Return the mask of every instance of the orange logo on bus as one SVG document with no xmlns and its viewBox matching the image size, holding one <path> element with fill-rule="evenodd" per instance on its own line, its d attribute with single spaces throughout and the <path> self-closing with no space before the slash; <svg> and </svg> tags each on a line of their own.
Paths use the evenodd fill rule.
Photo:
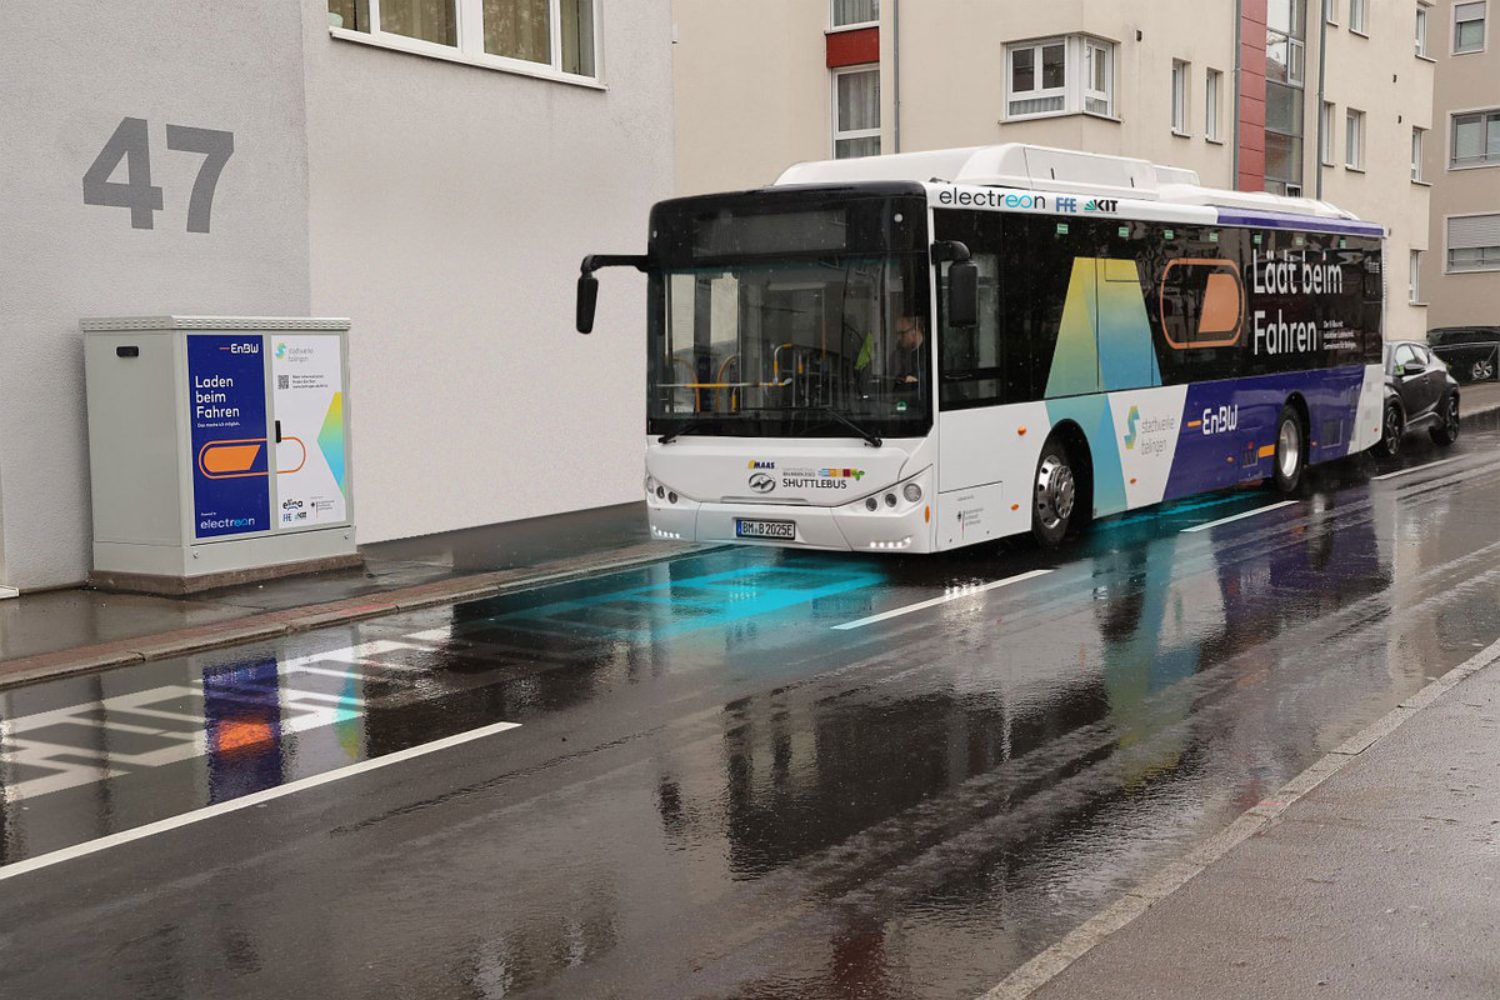
<svg viewBox="0 0 1500 1000">
<path fill-rule="evenodd" d="M 1162 272 L 1159 284 L 1159 322 L 1164 339 L 1173 348 L 1179 350 L 1233 346 L 1238 343 L 1244 327 L 1244 288 L 1238 266 L 1232 261 L 1208 258 L 1184 258 L 1168 262 Z"/>
</svg>

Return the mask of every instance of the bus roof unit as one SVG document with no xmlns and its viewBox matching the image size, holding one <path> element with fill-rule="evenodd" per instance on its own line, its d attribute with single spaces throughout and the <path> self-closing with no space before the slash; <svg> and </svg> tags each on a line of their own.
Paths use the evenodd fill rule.
<svg viewBox="0 0 1500 1000">
<path fill-rule="evenodd" d="M 918 152 L 838 160 L 804 162 L 791 166 L 775 181 L 776 186 L 877 181 L 910 181 L 1058 192 L 1263 213 L 1273 217 L 1296 216 L 1357 222 L 1359 217 L 1320 200 L 1204 187 L 1196 171 L 1150 163 L 1140 159 L 1012 143 L 991 146 Z"/>
</svg>

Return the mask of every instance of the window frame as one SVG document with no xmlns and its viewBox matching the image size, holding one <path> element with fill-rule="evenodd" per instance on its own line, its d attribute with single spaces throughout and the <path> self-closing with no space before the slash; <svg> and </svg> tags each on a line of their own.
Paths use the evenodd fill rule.
<svg viewBox="0 0 1500 1000">
<path fill-rule="evenodd" d="M 1320 110 L 1320 123 L 1321 137 L 1320 164 L 1327 167 L 1337 167 L 1336 154 L 1337 142 L 1335 137 L 1336 117 L 1336 106 L 1334 102 L 1328 101 L 1323 101 Z"/>
<path fill-rule="evenodd" d="M 1114 45 L 1090 36 L 1083 36 L 1081 40 L 1082 60 L 1080 69 L 1081 77 L 1080 94 L 1083 113 L 1106 117 L 1114 117 Z M 1096 53 L 1103 53 L 1105 64 L 1105 89 L 1100 91 L 1093 88 Z M 1105 112 L 1094 111 L 1088 108 L 1088 103 L 1091 99 L 1104 101 Z M 1065 51 L 1065 77 L 1067 72 L 1067 55 Z"/>
<path fill-rule="evenodd" d="M 1070 41 L 1074 36 L 1054 36 L 1040 39 L 1005 44 L 1006 121 L 1018 121 L 1074 113 L 1070 106 Z M 1044 49 L 1060 45 L 1063 49 L 1063 83 L 1061 87 L 1041 87 Z M 1019 91 L 1014 90 L 1015 73 L 1014 58 L 1019 51 L 1031 51 L 1033 55 L 1033 78 L 1036 85 L 1031 90 Z M 1062 98 L 1062 108 L 1017 114 L 1011 110 L 1017 100 L 1044 100 L 1053 98 Z"/>
<path fill-rule="evenodd" d="M 1495 263 L 1491 266 L 1466 267 L 1455 269 L 1452 265 L 1452 256 L 1454 249 L 1451 245 L 1451 223 L 1453 219 L 1483 217 L 1492 217 L 1500 219 L 1500 212 L 1457 213 L 1444 216 L 1443 235 L 1443 255 L 1444 275 L 1457 274 L 1492 273 L 1500 272 L 1500 252 L 1496 254 Z M 1463 250 L 1476 249 L 1484 252 L 1489 246 L 1474 248 L 1458 248 Z M 1500 251 L 1500 244 L 1495 247 Z"/>
<path fill-rule="evenodd" d="M 1430 58 L 1428 51 L 1429 39 L 1429 9 L 1427 5 L 1419 2 L 1415 12 L 1415 56 L 1425 59 Z"/>
<path fill-rule="evenodd" d="M 1462 0 L 1453 4 L 1449 36 L 1450 48 L 1450 55 L 1467 55 L 1487 52 L 1489 38 L 1488 27 L 1488 0 Z M 1481 24 L 1481 41 L 1478 47 L 1470 48 L 1459 48 L 1459 8 L 1478 4 L 1483 9 L 1483 16 L 1477 19 Z"/>
<path fill-rule="evenodd" d="M 876 13 L 873 20 L 840 24 L 837 19 L 838 0 L 828 0 L 829 8 L 828 33 L 833 33 L 877 27 L 880 25 L 880 0 L 875 0 Z"/>
<path fill-rule="evenodd" d="M 1173 58 L 1171 70 L 1171 115 L 1170 128 L 1173 135 L 1186 138 L 1191 136 L 1189 129 L 1191 117 L 1190 100 L 1190 92 L 1191 62 Z"/>
<path fill-rule="evenodd" d="M 1363 172 L 1365 159 L 1365 130 L 1366 113 L 1362 110 L 1346 107 L 1345 169 Z M 1350 153 L 1356 154 L 1352 159 Z"/>
<path fill-rule="evenodd" d="M 382 30 L 380 26 L 380 0 L 367 0 L 370 29 L 366 31 L 329 24 L 328 32 L 332 38 L 441 60 L 606 91 L 602 11 L 605 0 L 589 0 L 593 31 L 593 75 L 570 73 L 562 70 L 562 35 L 561 0 L 549 0 L 550 62 L 546 64 L 488 53 L 484 50 L 483 27 L 483 0 L 449 0 L 454 9 L 457 44 L 451 46 Z"/>
<path fill-rule="evenodd" d="M 1500 165 L 1500 156 L 1490 157 L 1487 151 L 1482 159 L 1476 162 L 1459 163 L 1457 159 L 1457 132 L 1460 118 L 1478 118 L 1484 127 L 1484 133 L 1481 137 L 1481 148 L 1488 150 L 1490 142 L 1489 136 L 1491 127 L 1500 132 L 1500 106 L 1483 108 L 1451 111 L 1449 116 L 1447 170 L 1452 171 L 1492 168 Z"/>
<path fill-rule="evenodd" d="M 1423 163 L 1425 156 L 1426 135 L 1429 129 L 1413 125 L 1411 141 L 1411 179 L 1414 183 L 1423 184 L 1427 183 L 1425 176 Z"/>
<path fill-rule="evenodd" d="M 1337 27 L 1339 23 L 1337 10 L 1338 6 L 1338 0 L 1323 0 L 1323 18 L 1325 23 Z"/>
<path fill-rule="evenodd" d="M 1075 33 L 1004 42 L 1004 123 L 1081 114 L 1118 122 L 1115 94 L 1118 42 L 1105 37 L 1086 33 Z M 1063 85 L 1059 87 L 1041 87 L 1043 50 L 1058 45 L 1063 47 Z M 1033 55 L 1034 82 L 1039 85 L 1026 91 L 1015 91 L 1015 55 L 1022 51 L 1031 51 Z M 1096 49 L 1105 53 L 1107 90 L 1101 92 L 1093 89 L 1093 54 Z M 1038 111 L 1019 113 L 1012 109 L 1018 101 L 1059 99 L 1061 107 Z M 1104 100 L 1106 109 L 1102 112 L 1088 108 L 1089 100 Z"/>
<path fill-rule="evenodd" d="M 880 87 L 880 63 L 876 62 L 836 68 L 830 71 L 830 120 L 831 126 L 830 157 L 838 159 L 838 143 L 842 141 L 869 138 L 876 138 L 880 147 L 874 155 L 879 155 L 883 150 L 883 120 Z M 839 81 L 841 77 L 873 73 L 876 83 L 876 98 L 875 103 L 877 122 L 873 128 L 843 130 L 840 126 Z"/>
<path fill-rule="evenodd" d="M 1349 9 L 1348 26 L 1351 33 L 1367 38 L 1370 38 L 1369 25 L 1369 19 L 1370 13 L 1368 0 L 1349 0 Z"/>
<path fill-rule="evenodd" d="M 1409 304 L 1418 305 L 1425 304 L 1421 297 L 1421 269 L 1424 250 L 1412 248 L 1409 252 L 1409 261 L 1408 300 Z"/>
<path fill-rule="evenodd" d="M 1222 110 L 1223 72 L 1210 67 L 1206 68 L 1205 81 L 1205 98 L 1204 107 L 1205 141 L 1222 143 Z"/>
</svg>

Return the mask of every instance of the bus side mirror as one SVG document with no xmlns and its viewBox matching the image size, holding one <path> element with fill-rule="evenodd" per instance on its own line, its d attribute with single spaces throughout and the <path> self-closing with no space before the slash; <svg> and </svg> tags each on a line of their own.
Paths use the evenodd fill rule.
<svg viewBox="0 0 1500 1000">
<path fill-rule="evenodd" d="M 948 273 L 948 299 L 946 309 L 948 326 L 956 328 L 972 327 L 978 323 L 978 269 L 972 260 L 961 260 L 951 263 Z"/>
<path fill-rule="evenodd" d="M 591 273 L 585 272 L 579 276 L 577 287 L 576 328 L 580 334 L 591 334 L 594 324 L 599 285 L 598 279 Z"/>
</svg>

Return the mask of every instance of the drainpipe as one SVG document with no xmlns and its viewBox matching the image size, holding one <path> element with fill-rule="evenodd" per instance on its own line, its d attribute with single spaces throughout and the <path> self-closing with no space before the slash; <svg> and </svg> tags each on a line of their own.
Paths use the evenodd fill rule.
<svg viewBox="0 0 1500 1000">
<path fill-rule="evenodd" d="M 892 16 L 892 73 L 893 95 L 893 134 L 894 152 L 901 153 L 901 109 L 900 86 L 900 0 L 891 0 Z"/>
<path fill-rule="evenodd" d="M 1241 114 L 1240 110 L 1242 75 L 1241 48 L 1241 37 L 1243 6 L 1243 0 L 1236 0 L 1234 7 L 1234 68 L 1232 113 L 1233 117 L 1233 145 L 1230 183 L 1226 186 L 1231 190 L 1239 190 L 1241 141 Z"/>
<path fill-rule="evenodd" d="M 1324 146 L 1324 113 L 1326 62 L 1327 21 L 1323 8 L 1319 7 L 1317 14 L 1320 25 L 1317 106 L 1317 144 L 1315 152 L 1315 169 L 1316 173 L 1315 196 L 1319 201 L 1323 199 L 1324 167 L 1322 157 Z"/>
</svg>

